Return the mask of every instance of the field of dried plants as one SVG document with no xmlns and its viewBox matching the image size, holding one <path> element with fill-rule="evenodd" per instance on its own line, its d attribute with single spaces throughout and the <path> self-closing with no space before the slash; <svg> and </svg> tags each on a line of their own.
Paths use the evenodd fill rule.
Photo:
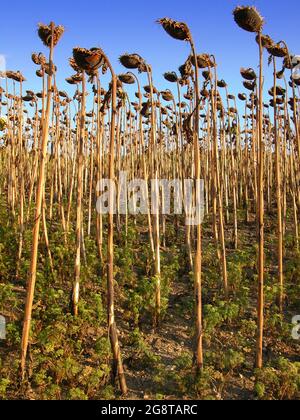
<svg viewBox="0 0 300 420">
<path fill-rule="evenodd" d="M 64 26 L 39 24 L 38 33 L 44 52 L 31 54 L 41 88 L 38 92 L 29 90 L 22 72 L 7 70 L 0 76 L 0 314 L 7 327 L 0 340 L 0 399 L 161 399 L 300 399 L 299 321 L 300 270 L 299 229 L 300 192 L 300 156 L 299 57 L 293 55 L 284 41 L 277 43 L 264 33 L 264 20 L 254 7 L 237 7 L 233 14 L 235 23 L 252 37 L 257 46 L 257 61 L 241 69 L 241 93 L 234 95 L 218 71 L 218 58 L 206 53 L 199 53 L 188 25 L 165 17 L 157 22 L 172 39 L 190 45 L 190 54 L 177 73 L 171 70 L 164 75 L 166 90 L 158 91 L 151 64 L 135 52 L 119 56 L 125 73 L 116 74 L 108 56 L 99 48 L 74 48 L 65 87 L 56 84 L 55 47 L 63 41 Z M 150 180 L 159 190 L 159 180 L 179 180 L 183 201 L 187 193 L 184 180 L 204 181 L 204 220 L 193 224 L 186 223 L 188 208 L 180 215 L 165 211 L 164 200 L 159 198 L 156 212 L 151 211 Z M 147 204 L 144 214 L 123 207 L 120 185 L 107 191 L 107 201 L 114 210 L 104 214 L 95 208 L 101 194 L 99 183 L 102 179 L 117 180 L 125 172 L 129 181 L 142 180 L 147 187 L 142 194 L 129 197 L 138 209 L 141 200 Z M 273 86 L 265 86 L 266 73 L 273 77 Z M 196 190 L 192 193 L 191 206 L 198 204 Z M 102 83 L 104 75 L 109 75 L 110 83 Z M 136 92 L 133 98 L 127 91 L 129 86 Z"/>
</svg>

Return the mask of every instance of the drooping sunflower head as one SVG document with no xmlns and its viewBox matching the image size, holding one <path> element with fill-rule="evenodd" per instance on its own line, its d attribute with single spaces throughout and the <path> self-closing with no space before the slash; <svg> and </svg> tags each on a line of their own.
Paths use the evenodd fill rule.
<svg viewBox="0 0 300 420">
<path fill-rule="evenodd" d="M 165 80 L 170 81 L 168 82 L 174 83 L 178 81 L 178 77 L 176 73 L 177 72 L 167 72 L 163 74 L 165 75 L 164 76 Z"/>
<path fill-rule="evenodd" d="M 193 75 L 193 69 L 191 59 L 191 57 L 188 57 L 184 64 L 179 67 L 179 71 L 182 79 L 187 79 Z"/>
<path fill-rule="evenodd" d="M 261 42 L 263 47 L 267 49 L 272 47 L 274 44 L 274 42 L 272 38 L 268 35 L 261 35 Z M 259 45 L 260 39 L 260 38 L 258 34 L 256 37 L 256 41 Z"/>
<path fill-rule="evenodd" d="M 37 77 L 38 77 L 42 78 L 45 74 L 45 70 L 44 69 L 40 69 L 36 71 L 36 73 Z"/>
<path fill-rule="evenodd" d="M 258 77 L 257 76 L 255 72 L 252 68 L 246 68 L 248 69 L 242 68 L 241 68 L 240 72 L 242 76 L 245 80 L 253 81 L 254 80 Z"/>
<path fill-rule="evenodd" d="M 64 27 L 61 25 L 57 26 L 56 27 L 54 23 L 50 23 L 49 25 L 39 24 L 38 30 L 38 34 L 45 46 L 49 47 L 51 46 L 52 38 L 52 33 L 53 35 L 53 46 L 56 46 L 62 36 L 64 32 Z"/>
<path fill-rule="evenodd" d="M 69 59 L 69 64 L 74 71 L 78 73 L 81 71 L 81 70 L 76 63 L 75 59 L 72 57 L 70 58 Z"/>
<path fill-rule="evenodd" d="M 15 81 L 20 83 L 26 81 L 25 77 L 20 73 L 20 71 L 15 72 L 13 71 L 6 71 L 5 75 L 6 75 L 7 78 Z"/>
<path fill-rule="evenodd" d="M 122 74 L 118 75 L 118 79 L 123 83 L 128 84 L 134 84 L 135 82 L 134 76 L 133 75 L 129 73 L 124 73 L 126 74 Z"/>
<path fill-rule="evenodd" d="M 217 81 L 217 86 L 220 88 L 226 88 L 227 86 L 227 82 L 226 84 L 225 80 L 222 79 L 222 80 Z"/>
<path fill-rule="evenodd" d="M 130 69 L 138 69 L 140 73 L 141 72 L 146 72 L 147 70 L 147 66 L 144 60 L 140 55 L 135 53 L 131 54 L 124 53 L 119 59 L 120 62 L 125 68 Z"/>
<path fill-rule="evenodd" d="M 105 64 L 105 60 L 103 52 L 100 48 L 94 48 L 88 49 L 77 47 L 73 49 L 73 58 L 77 67 L 82 70 L 90 74 L 96 71 Z M 74 64 L 73 60 L 72 62 L 73 66 Z"/>
<path fill-rule="evenodd" d="M 161 95 L 164 100 L 168 102 L 173 100 L 173 95 L 171 91 L 169 90 L 164 90 L 166 91 L 161 91 Z"/>
<path fill-rule="evenodd" d="M 261 32 L 264 24 L 264 20 L 263 18 L 255 7 L 243 6 L 238 6 L 233 10 L 234 19 L 238 26 L 243 29 L 249 32 L 257 33 Z"/>
<path fill-rule="evenodd" d="M 274 42 L 274 44 L 268 47 L 267 49 L 270 55 L 271 55 L 274 57 L 285 58 L 287 55 L 288 57 L 288 51 L 285 45 L 284 45 L 280 43 L 275 44 Z"/>
<path fill-rule="evenodd" d="M 146 94 L 150 94 L 151 92 L 151 86 L 149 85 L 147 85 L 143 87 L 146 93 Z M 152 85 L 152 90 L 154 94 L 158 94 L 159 93 L 157 89 L 153 86 Z"/>
<path fill-rule="evenodd" d="M 246 101 L 247 99 L 247 95 L 243 93 L 239 93 L 238 96 L 238 98 L 242 101 Z"/>
<path fill-rule="evenodd" d="M 256 87 L 256 83 L 255 81 L 251 82 L 253 81 L 244 81 L 243 84 L 246 89 L 251 91 L 254 92 Z"/>
<path fill-rule="evenodd" d="M 190 41 L 191 39 L 191 34 L 189 29 L 186 23 L 176 21 L 170 18 L 162 18 L 157 21 L 164 29 L 169 35 L 175 39 L 183 41 Z"/>
<path fill-rule="evenodd" d="M 31 58 L 32 58 L 33 63 L 37 65 L 41 64 L 39 62 L 38 54 L 37 53 L 33 53 Z"/>
<path fill-rule="evenodd" d="M 65 79 L 67 83 L 72 84 L 70 85 L 74 85 L 80 83 L 82 80 L 82 74 L 76 74 L 70 77 Z"/>
<path fill-rule="evenodd" d="M 213 61 L 212 60 L 210 55 L 206 53 L 204 53 L 197 56 L 197 64 L 199 69 L 202 69 L 215 67 L 215 65 Z M 194 66 L 195 64 L 194 56 L 191 56 L 191 61 Z"/>
</svg>

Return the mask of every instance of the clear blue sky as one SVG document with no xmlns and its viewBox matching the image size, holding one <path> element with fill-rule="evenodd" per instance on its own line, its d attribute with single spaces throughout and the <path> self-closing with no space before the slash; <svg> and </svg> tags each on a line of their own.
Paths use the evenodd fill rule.
<svg viewBox="0 0 300 420">
<path fill-rule="evenodd" d="M 117 73 L 124 71 L 118 61 L 119 55 L 125 52 L 139 52 L 153 67 L 155 84 L 160 89 L 171 85 L 162 80 L 162 72 L 176 70 L 184 61 L 189 51 L 188 44 L 171 39 L 154 21 L 165 16 L 184 21 L 190 26 L 195 40 L 198 52 L 207 52 L 215 54 L 218 62 L 219 78 L 225 78 L 234 94 L 241 90 L 240 66 L 256 68 L 258 55 L 254 35 L 240 30 L 234 22 L 232 12 L 235 6 L 242 3 L 256 6 L 266 19 L 265 32 L 277 41 L 285 39 L 290 47 L 291 53 L 300 54 L 299 35 L 299 25 L 300 7 L 299 0 L 255 0 L 242 2 L 235 0 L 160 0 L 142 1 L 132 0 L 128 2 L 116 0 L 112 1 L 91 0 L 87 1 L 69 0 L 52 0 L 26 1 L 15 0 L 11 2 L 2 2 L 1 8 L 0 43 L 0 54 L 5 54 L 8 69 L 21 70 L 29 82 L 24 87 L 39 89 L 40 80 L 33 76 L 36 69 L 30 58 L 32 52 L 46 51 L 36 33 L 38 22 L 49 23 L 51 19 L 57 24 L 62 24 L 67 29 L 55 52 L 55 61 L 58 67 L 58 81 L 60 89 L 70 89 L 63 79 L 72 73 L 66 61 L 71 55 L 73 46 L 87 47 L 99 46 L 105 50 L 115 67 Z M 146 80 L 142 78 L 142 83 L 146 84 Z"/>
</svg>

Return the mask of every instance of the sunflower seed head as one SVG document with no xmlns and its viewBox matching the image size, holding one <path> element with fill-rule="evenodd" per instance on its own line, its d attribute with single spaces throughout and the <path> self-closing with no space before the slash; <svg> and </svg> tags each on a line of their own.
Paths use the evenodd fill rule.
<svg viewBox="0 0 300 420">
<path fill-rule="evenodd" d="M 164 29 L 169 35 L 175 39 L 183 41 L 190 41 L 191 39 L 191 34 L 189 29 L 187 25 L 183 22 L 179 22 L 169 18 L 162 18 L 157 21 Z"/>
<path fill-rule="evenodd" d="M 243 6 L 239 6 L 234 9 L 233 13 L 235 21 L 239 27 L 249 32 L 257 33 L 261 32 L 264 24 L 264 20 L 263 18 L 255 7 Z"/>
</svg>

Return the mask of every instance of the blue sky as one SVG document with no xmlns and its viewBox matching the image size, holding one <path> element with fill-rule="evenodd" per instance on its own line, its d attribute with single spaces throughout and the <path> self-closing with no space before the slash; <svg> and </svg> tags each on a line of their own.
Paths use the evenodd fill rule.
<svg viewBox="0 0 300 420">
<path fill-rule="evenodd" d="M 210 1 L 196 0 L 161 0 L 141 1 L 133 0 L 129 2 L 116 0 L 112 1 L 91 0 L 86 2 L 74 0 L 26 1 L 13 0 L 14 2 L 3 2 L 1 9 L 2 19 L 0 27 L 0 54 L 5 54 L 8 69 L 22 71 L 28 81 L 24 88 L 40 89 L 40 80 L 33 75 L 37 68 L 30 60 L 31 52 L 47 52 L 37 35 L 36 30 L 38 22 L 47 23 L 52 20 L 57 24 L 62 24 L 67 29 L 55 52 L 55 62 L 58 68 L 58 87 L 63 90 L 71 89 L 63 80 L 72 73 L 67 63 L 74 46 L 87 47 L 100 46 L 108 54 L 117 73 L 124 71 L 118 61 L 119 55 L 125 52 L 138 52 L 153 66 L 154 82 L 160 90 L 171 86 L 162 79 L 162 72 L 175 70 L 183 63 L 189 52 L 188 44 L 171 39 L 155 22 L 157 18 L 168 16 L 188 23 L 193 34 L 198 52 L 207 52 L 215 54 L 218 64 L 219 78 L 225 78 L 232 92 L 237 94 L 241 89 L 240 66 L 257 68 L 258 54 L 254 35 L 240 30 L 233 21 L 232 10 L 241 2 L 234 0 L 214 0 Z M 280 1 L 276 0 L 253 0 L 243 4 L 255 5 L 266 19 L 265 32 L 277 41 L 285 39 L 293 53 L 300 54 L 299 35 L 299 25 L 300 7 L 299 0 Z M 269 89 L 271 83 L 271 77 L 267 79 Z M 143 75 L 141 84 L 147 84 Z"/>
</svg>

